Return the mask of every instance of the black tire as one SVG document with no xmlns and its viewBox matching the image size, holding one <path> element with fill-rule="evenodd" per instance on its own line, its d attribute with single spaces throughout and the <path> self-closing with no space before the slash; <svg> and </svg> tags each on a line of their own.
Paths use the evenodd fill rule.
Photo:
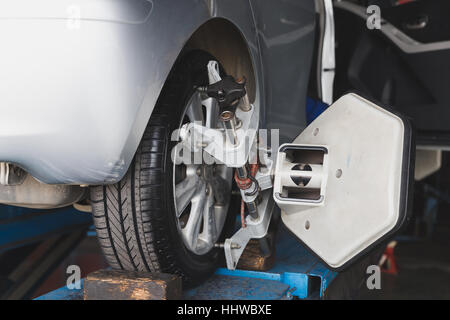
<svg viewBox="0 0 450 320">
<path fill-rule="evenodd" d="M 216 248 L 202 256 L 193 254 L 184 245 L 177 228 L 173 195 L 173 169 L 170 153 L 174 144 L 170 139 L 173 131 L 179 127 L 184 108 L 194 91 L 194 87 L 208 84 L 207 63 L 215 58 L 203 51 L 192 51 L 179 58 L 172 70 L 159 98 L 134 159 L 125 177 L 119 182 L 113 185 L 91 187 L 91 194 L 94 219 L 99 241 L 105 256 L 112 268 L 130 270 L 172 273 L 182 277 L 184 285 L 190 286 L 199 283 L 214 271 L 219 260 L 224 255 Z M 221 241 L 232 232 L 236 209 L 231 200 L 227 219 L 220 240 Z"/>
</svg>

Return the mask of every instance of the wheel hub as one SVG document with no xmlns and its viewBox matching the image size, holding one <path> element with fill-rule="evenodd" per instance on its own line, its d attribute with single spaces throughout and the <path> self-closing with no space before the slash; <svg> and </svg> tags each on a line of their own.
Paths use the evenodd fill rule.
<svg viewBox="0 0 450 320">
<path fill-rule="evenodd" d="M 231 193 L 232 177 L 232 170 L 223 165 L 213 164 L 184 164 L 182 159 L 175 159 L 174 166 L 174 198 L 179 232 L 187 249 L 195 254 L 200 255 L 206 254 L 212 249 L 222 233 L 228 211 Z M 199 122 L 208 127 L 215 128 L 216 124 L 215 120 L 219 116 L 217 106 L 213 98 L 204 98 L 197 91 L 189 101 L 180 128 L 187 122 Z"/>
</svg>

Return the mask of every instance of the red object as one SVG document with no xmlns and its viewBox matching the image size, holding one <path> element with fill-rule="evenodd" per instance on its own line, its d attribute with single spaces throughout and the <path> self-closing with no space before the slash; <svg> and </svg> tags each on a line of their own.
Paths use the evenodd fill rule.
<svg viewBox="0 0 450 320">
<path fill-rule="evenodd" d="M 252 184 L 252 180 L 250 178 L 242 179 L 241 179 L 237 176 L 237 172 L 235 172 L 235 176 L 234 177 L 237 185 L 239 189 L 244 190 L 250 188 Z M 245 204 L 243 200 L 241 200 L 241 208 L 240 212 L 241 222 L 241 226 L 242 228 L 246 228 L 245 217 Z M 253 178 L 256 174 L 258 169 L 258 164 L 253 164 L 251 165 L 250 166 L 250 174 Z"/>
<path fill-rule="evenodd" d="M 246 228 L 245 215 L 245 204 L 243 200 L 241 200 L 241 209 L 240 213 L 241 221 L 241 226 L 242 228 Z"/>
<path fill-rule="evenodd" d="M 237 174 L 237 170 L 234 177 L 237 185 L 239 189 L 244 190 L 245 190 L 251 187 L 252 181 L 248 178 L 244 179 L 240 179 Z"/>
<path fill-rule="evenodd" d="M 252 180 L 250 178 L 240 179 L 237 174 L 237 170 L 234 177 L 237 185 L 239 189 L 244 190 L 248 189 L 250 188 L 252 184 Z M 258 164 L 253 164 L 251 165 L 250 166 L 250 174 L 253 178 L 256 174 L 258 169 Z"/>
<path fill-rule="evenodd" d="M 397 5 L 401 5 L 404 4 L 415 1 L 413 0 L 398 0 L 397 3 Z"/>
<path fill-rule="evenodd" d="M 396 243 L 394 242 L 389 244 L 386 248 L 384 253 L 381 259 L 380 264 L 381 271 L 387 274 L 396 275 L 398 274 L 398 269 L 395 258 L 394 251 Z"/>
</svg>

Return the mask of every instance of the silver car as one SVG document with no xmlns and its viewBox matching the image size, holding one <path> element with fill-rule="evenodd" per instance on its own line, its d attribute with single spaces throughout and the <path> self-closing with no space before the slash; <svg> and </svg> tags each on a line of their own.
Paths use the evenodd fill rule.
<svg viewBox="0 0 450 320">
<path fill-rule="evenodd" d="M 229 233 L 233 216 L 227 212 L 238 212 L 239 208 L 231 203 L 231 173 L 223 167 L 214 168 L 224 197 L 218 205 L 213 192 L 207 192 L 209 182 L 204 178 L 213 168 L 176 166 L 170 161 L 171 133 L 183 123 L 213 119 L 218 116 L 202 110 L 202 105 L 212 101 L 203 101 L 196 96 L 195 87 L 208 84 L 207 63 L 211 60 L 219 61 L 221 73 L 246 78 L 250 101 L 258 109 L 260 126 L 264 128 L 280 128 L 283 141 L 291 141 L 305 125 L 306 93 L 314 43 L 315 5 L 313 0 L 271 2 L 232 0 L 221 1 L 197 0 L 19 0 L 0 3 L 0 37 L 2 41 L 0 87 L 2 122 L 0 129 L 0 160 L 9 181 L 3 181 L 3 190 L 15 184 L 14 193 L 1 192 L 0 201 L 4 203 L 43 208 L 59 207 L 82 201 L 89 193 L 98 234 L 105 255 L 112 267 L 118 268 L 178 273 L 188 282 L 213 271 L 219 255 L 213 244 Z M 185 231 L 181 226 L 207 224 L 201 216 L 212 208 L 219 221 L 215 233 L 205 241 L 204 234 Z"/>
<path fill-rule="evenodd" d="M 0 2 L 0 36 L 2 47 L 0 54 L 0 203 L 37 208 L 55 208 L 75 204 L 80 208 L 91 207 L 100 244 L 109 263 L 115 269 L 173 273 L 181 276 L 187 285 L 195 284 L 213 271 L 224 254 L 229 268 L 233 270 L 249 239 L 266 237 L 275 202 L 282 210 L 282 218 L 288 228 L 332 268 L 344 267 L 382 238 L 392 233 L 404 220 L 405 187 L 409 184 L 409 152 L 411 145 L 407 123 L 355 94 L 342 99 L 313 127 L 309 127 L 295 141 L 296 145 L 282 145 L 275 165 L 275 157 L 261 165 L 262 158 L 278 152 L 252 142 L 260 152 L 255 166 L 248 165 L 250 151 L 238 150 L 237 143 L 222 149 L 245 158 L 227 162 L 207 147 L 220 142 L 225 131 L 230 139 L 250 137 L 252 141 L 259 141 L 251 129 L 275 129 L 280 145 L 293 141 L 307 125 L 305 109 L 307 90 L 313 88 L 318 98 L 330 104 L 333 100 L 334 50 L 332 0 L 17 0 Z M 213 163 L 176 161 L 179 154 L 175 151 L 181 140 L 195 142 L 193 148 L 200 148 L 220 160 Z M 241 94 L 237 112 L 225 108 L 236 106 L 238 99 L 224 102 L 234 89 Z M 196 143 L 189 135 L 196 130 L 209 141 L 205 145 Z M 241 210 L 243 228 L 233 236 L 235 220 Z M 383 150 L 386 161 L 381 164 L 370 160 Z M 307 150 L 298 158 L 310 164 L 296 164 L 294 160 L 299 149 Z M 333 130 L 333 119 L 341 119 L 340 126 Z M 217 89 L 217 83 L 233 90 Z M 351 198 L 349 190 L 359 193 Z M 372 149 L 366 150 L 368 139 Z"/>
</svg>

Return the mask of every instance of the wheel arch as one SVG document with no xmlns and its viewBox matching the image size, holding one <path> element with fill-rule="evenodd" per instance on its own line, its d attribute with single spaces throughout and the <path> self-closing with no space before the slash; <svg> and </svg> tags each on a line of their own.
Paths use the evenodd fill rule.
<svg viewBox="0 0 450 320">
<path fill-rule="evenodd" d="M 190 50 L 203 50 L 208 52 L 219 60 L 227 73 L 235 77 L 240 77 L 245 76 L 247 79 L 247 90 L 249 94 L 249 98 L 252 103 L 257 102 L 258 92 L 258 86 L 261 82 L 258 79 L 258 74 L 262 74 L 257 61 L 258 57 L 255 54 L 259 55 L 259 51 L 255 50 L 251 51 L 251 46 L 238 25 L 228 19 L 221 17 L 213 17 L 203 23 L 196 29 L 192 33 L 186 40 L 174 59 L 157 92 L 153 89 L 153 94 L 159 98 L 169 75 L 178 58 Z M 154 101 L 149 104 L 144 103 L 141 107 L 141 111 L 137 114 L 134 131 L 129 136 L 123 151 L 123 157 L 128 158 L 126 169 L 128 168 L 141 140 L 143 133 L 156 105 L 158 99 L 151 99 Z M 126 173 L 125 169 L 120 176 L 121 177 Z M 116 179 L 114 183 L 121 179 Z"/>
<path fill-rule="evenodd" d="M 224 67 L 227 73 L 237 78 L 243 76 L 247 77 L 247 88 L 250 100 L 254 102 L 256 94 L 256 88 L 255 63 L 251 56 L 248 43 L 239 28 L 232 22 L 224 18 L 213 18 L 200 26 L 192 35 L 186 43 L 181 53 L 186 50 L 190 50 L 197 49 L 207 51 L 218 59 Z"/>
<path fill-rule="evenodd" d="M 209 53 L 218 59 L 227 73 L 237 78 L 244 76 L 247 78 L 247 91 L 249 95 L 250 102 L 254 103 L 257 98 L 259 81 L 257 75 L 262 73 L 257 70 L 258 64 L 255 57 L 255 52 L 251 52 L 249 43 L 237 25 L 230 20 L 220 17 L 214 17 L 206 21 L 193 31 L 177 54 L 171 65 L 157 94 L 158 98 L 161 94 L 165 83 L 178 58 L 187 52 L 193 50 L 203 50 Z M 146 126 L 149 121 L 158 100 L 154 98 L 154 102 L 150 105 L 143 105 L 141 109 L 142 113 L 138 114 L 136 122 L 139 132 L 132 132 L 128 139 L 124 152 L 129 154 L 124 156 L 130 159 L 127 167 L 127 169 L 138 147 Z M 148 114 L 148 116 L 141 117 L 144 114 Z M 219 37 L 221 41 L 217 41 Z M 153 94 L 157 93 L 153 90 Z"/>
</svg>

